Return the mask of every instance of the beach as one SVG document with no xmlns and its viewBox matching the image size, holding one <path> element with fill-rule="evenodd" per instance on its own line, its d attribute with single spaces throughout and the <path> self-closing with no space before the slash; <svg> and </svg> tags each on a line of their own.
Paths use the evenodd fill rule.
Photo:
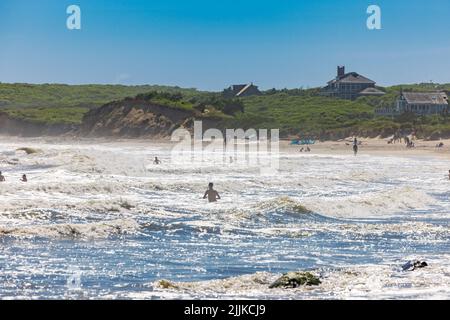
<svg viewBox="0 0 450 320">
<path fill-rule="evenodd" d="M 410 149 L 406 148 L 405 143 L 396 143 L 388 144 L 389 138 L 358 138 L 361 143 L 360 148 L 360 152 L 368 155 L 391 156 L 402 155 L 444 157 L 450 158 L 450 139 L 444 139 L 437 141 L 415 140 L 414 139 L 415 147 Z M 321 154 L 348 154 L 349 150 L 351 151 L 352 143 L 352 138 L 335 141 L 326 141 L 322 142 L 318 141 L 312 146 L 310 146 L 314 153 Z M 289 152 L 296 152 L 295 147 L 300 150 L 302 146 L 291 146 L 290 141 L 285 140 L 281 142 L 281 148 Z M 442 142 L 445 146 L 441 148 L 436 148 L 436 145 Z"/>
<path fill-rule="evenodd" d="M 0 299 L 90 299 L 239 299 L 450 299 L 450 255 L 449 200 L 450 141 L 443 141 L 444 147 L 436 150 L 437 141 L 415 141 L 416 147 L 408 150 L 404 144 L 387 145 L 387 139 L 363 139 L 356 158 L 351 149 L 351 141 L 323 142 L 310 146 L 311 152 L 299 153 L 300 146 L 291 146 L 289 141 L 280 142 L 279 169 L 274 175 L 264 175 L 257 164 L 194 162 L 173 162 L 172 144 L 164 141 L 36 138 L 0 137 L 0 168 L 7 180 L 0 184 L 1 205 L 0 210 Z M 321 285 L 292 289 L 269 289 L 270 284 L 288 271 L 309 271 L 321 278 Z M 210 181 L 223 198 L 217 203 L 208 203 L 202 197 Z M 428 267 L 410 272 L 401 270 L 404 263 L 416 259 L 427 261 Z M 28 184 L 18 181 L 23 173 L 28 175 Z M 159 166 L 152 163 L 155 156 L 163 161 Z M 32 152 L 16 151 L 21 148 L 32 148 Z"/>
</svg>

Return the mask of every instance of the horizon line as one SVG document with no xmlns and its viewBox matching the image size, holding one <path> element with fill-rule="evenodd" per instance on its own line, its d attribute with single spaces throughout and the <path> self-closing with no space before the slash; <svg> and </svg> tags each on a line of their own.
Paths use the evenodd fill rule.
<svg viewBox="0 0 450 320">
<path fill-rule="evenodd" d="M 114 86 L 133 87 L 156 86 L 172 88 L 176 88 L 184 90 L 193 90 L 201 92 L 205 92 L 218 93 L 225 89 L 229 88 L 232 84 L 227 86 L 221 90 L 209 90 L 186 86 L 186 87 L 175 84 L 152 84 L 148 83 L 138 84 L 107 83 L 76 83 L 46 82 L 4 82 L 0 81 L 0 85 L 2 84 L 13 85 L 33 85 L 37 86 L 50 85 L 73 86 Z M 255 85 L 262 91 L 267 91 L 275 89 L 279 91 L 284 90 L 294 90 L 298 89 L 303 90 L 309 90 L 322 88 L 325 86 L 310 86 L 288 87 L 278 87 L 262 88 L 258 86 L 255 82 L 251 82 Z M 401 86 L 422 85 L 434 85 L 439 86 L 446 85 L 450 85 L 450 82 L 441 83 L 429 82 L 417 82 L 413 83 L 403 83 L 387 85 L 376 85 L 376 87 L 386 88 L 393 87 Z M 246 82 L 241 84 L 247 84 Z"/>
</svg>

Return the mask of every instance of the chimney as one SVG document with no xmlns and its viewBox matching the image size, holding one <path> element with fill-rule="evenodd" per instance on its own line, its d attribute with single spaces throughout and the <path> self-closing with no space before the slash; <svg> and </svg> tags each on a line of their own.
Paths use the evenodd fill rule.
<svg viewBox="0 0 450 320">
<path fill-rule="evenodd" d="M 337 77 L 341 77 L 345 75 L 345 66 L 338 66 L 337 69 Z"/>
</svg>

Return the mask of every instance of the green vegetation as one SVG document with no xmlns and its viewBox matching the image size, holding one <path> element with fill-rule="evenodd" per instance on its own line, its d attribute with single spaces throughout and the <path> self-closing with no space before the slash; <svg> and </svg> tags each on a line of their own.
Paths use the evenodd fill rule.
<svg viewBox="0 0 450 320">
<path fill-rule="evenodd" d="M 190 111 L 194 110 L 194 104 L 186 99 L 182 94 L 178 92 L 174 93 L 166 92 L 152 91 L 144 94 L 138 94 L 135 98 L 129 97 L 125 100 L 132 100 L 136 99 L 138 100 L 142 100 L 149 103 L 154 103 L 154 104 L 176 109 Z"/>
<path fill-rule="evenodd" d="M 362 97 L 354 101 L 323 97 L 319 95 L 318 89 L 271 90 L 267 91 L 261 96 L 243 98 L 245 112 L 236 114 L 233 120 L 228 122 L 228 126 L 247 128 L 279 128 L 282 136 L 316 137 L 322 139 L 339 139 L 354 135 L 373 137 L 379 136 L 386 137 L 394 134 L 400 130 L 407 132 L 415 131 L 419 138 L 450 137 L 450 117 L 446 115 L 425 116 L 405 115 L 396 118 L 380 117 L 375 115 L 375 109 L 381 107 L 393 107 L 401 91 L 423 91 L 450 90 L 450 84 L 443 85 L 427 84 L 417 84 L 384 88 L 386 95 L 379 97 Z"/>
<path fill-rule="evenodd" d="M 183 89 L 176 87 L 143 85 L 142 86 L 104 85 L 79 85 L 45 84 L 40 85 L 28 84 L 8 84 L 0 83 L 0 109 L 9 107 L 16 108 L 25 108 L 30 107 L 34 108 L 41 107 L 54 107 L 58 108 L 65 107 L 77 107 L 94 108 L 115 100 L 120 100 L 129 97 L 133 97 L 139 94 L 153 91 L 176 92 L 180 92 L 186 95 L 195 95 L 200 93 L 194 89 Z"/>
<path fill-rule="evenodd" d="M 128 98 L 125 100 L 142 100 L 167 107 L 182 110 L 193 111 L 197 111 L 201 113 L 203 117 L 222 119 L 232 119 L 232 116 L 237 112 L 245 110 L 242 101 L 235 99 L 226 99 L 216 93 L 198 93 L 197 95 L 193 95 L 180 92 L 170 92 L 152 91 L 147 93 L 137 95 L 136 98 Z"/>
<path fill-rule="evenodd" d="M 20 120 L 23 120 L 34 123 L 40 123 L 48 125 L 57 124 L 72 124 L 76 125 L 81 124 L 82 119 L 84 115 L 90 109 L 81 107 L 74 107 L 70 108 L 66 107 L 62 108 L 47 108 L 41 107 L 39 108 L 9 108 L 1 110 L 6 113 L 12 118 Z"/>
<path fill-rule="evenodd" d="M 183 89 L 176 87 L 142 85 L 144 86 L 102 85 L 78 85 L 48 84 L 39 85 L 31 84 L 8 84 L 0 83 L 0 112 L 4 112 L 14 119 L 24 120 L 35 123 L 41 123 L 45 125 L 52 124 L 80 124 L 84 114 L 92 108 L 96 108 L 109 102 L 122 99 L 155 90 L 170 93 L 181 93 L 185 96 L 191 96 L 200 95 L 201 93 L 194 89 Z"/>
<path fill-rule="evenodd" d="M 331 131 L 354 128 L 360 121 L 370 119 L 374 117 L 373 108 L 366 104 L 357 102 L 316 96 L 302 95 L 290 95 L 287 93 L 277 93 L 277 94 L 249 97 L 244 99 L 245 112 L 236 114 L 235 119 L 235 125 L 246 128 L 250 127 L 269 128 L 267 129 L 279 128 L 284 135 L 319 135 Z"/>
<path fill-rule="evenodd" d="M 450 91 L 450 84 L 439 85 L 433 84 L 419 84 L 396 86 L 384 88 L 386 95 L 381 97 L 364 97 L 352 101 L 323 97 L 319 95 L 319 89 L 268 90 L 261 95 L 237 99 L 225 99 L 220 93 L 202 92 L 192 89 L 184 89 L 176 87 L 147 86 L 93 85 L 74 86 L 54 84 L 50 85 L 0 84 L 0 112 L 5 112 L 11 117 L 44 124 L 80 124 L 84 114 L 92 108 L 96 108 L 106 103 L 117 100 L 142 100 L 170 108 L 199 112 L 203 117 L 219 120 L 224 127 L 235 128 L 279 128 L 282 137 L 296 136 L 326 139 L 337 139 L 356 134 L 364 136 L 389 136 L 400 130 L 415 131 L 420 138 L 450 137 L 450 117 L 446 115 L 420 117 L 413 115 L 403 115 L 394 119 L 385 117 L 377 117 L 374 112 L 376 108 L 393 106 L 401 90 L 410 91 L 430 91 L 441 90 Z"/>
</svg>

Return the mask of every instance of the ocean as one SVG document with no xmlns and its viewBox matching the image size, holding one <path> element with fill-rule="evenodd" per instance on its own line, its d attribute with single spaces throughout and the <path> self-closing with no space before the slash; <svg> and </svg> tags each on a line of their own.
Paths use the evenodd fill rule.
<svg viewBox="0 0 450 320">
<path fill-rule="evenodd" d="M 0 169 L 8 180 L 0 185 L 0 299 L 450 299 L 450 182 L 447 174 L 450 167 L 450 158 L 401 154 L 390 156 L 360 154 L 356 158 L 349 149 L 349 154 L 306 154 L 280 150 L 279 169 L 274 175 L 262 175 L 258 165 L 247 166 L 234 162 L 219 165 L 208 161 L 173 163 L 171 144 L 140 141 L 62 141 L 39 139 L 14 139 L 2 137 L 0 141 Z M 321 285 L 292 289 L 268 289 L 269 285 L 283 273 L 298 270 L 311 272 L 321 277 Z M 215 203 L 208 203 L 202 197 L 210 181 L 223 199 Z M 426 261 L 429 266 L 415 271 L 402 271 L 402 264 L 415 259 Z M 32 147 L 39 152 L 28 155 L 17 148 Z M 23 174 L 28 174 L 28 183 L 18 181 Z M 159 165 L 152 164 L 155 155 L 163 162 Z"/>
</svg>

